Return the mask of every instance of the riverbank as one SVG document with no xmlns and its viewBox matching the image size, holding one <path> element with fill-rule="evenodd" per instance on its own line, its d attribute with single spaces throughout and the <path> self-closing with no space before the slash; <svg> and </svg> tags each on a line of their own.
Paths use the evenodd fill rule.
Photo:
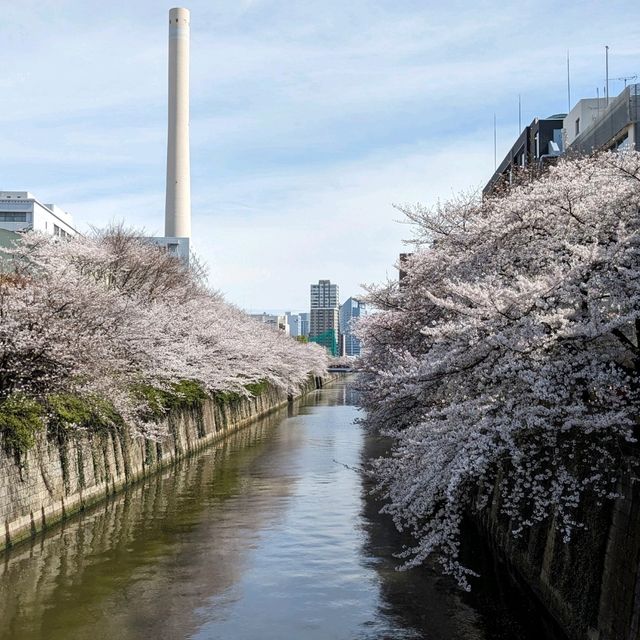
<svg viewBox="0 0 640 640">
<path fill-rule="evenodd" d="M 386 449 L 388 443 L 364 431 L 357 422 L 360 415 L 354 404 L 356 394 L 341 380 L 284 407 L 108 499 L 52 528 L 32 541 L 7 551 L 0 566 L 0 640 L 138 640 L 150 638 L 206 640 L 212 638 L 335 640 L 507 640 L 558 640 L 541 628 L 541 615 L 531 614 L 526 595 L 512 599 L 513 590 L 487 567 L 469 595 L 460 592 L 454 582 L 425 567 L 399 573 L 395 553 L 404 541 L 371 493 L 371 479 L 356 470 Z M 473 551 L 477 561 L 487 552 L 484 548 Z"/>
<path fill-rule="evenodd" d="M 516 581 L 534 594 L 571 640 L 608 640 L 635 639 L 640 637 L 640 487 L 633 474 L 626 473 L 620 477 L 615 501 L 600 501 L 592 496 L 580 507 L 579 518 L 586 526 L 573 532 L 570 542 L 564 541 L 553 520 L 529 528 L 519 537 L 513 536 L 511 522 L 501 512 L 501 500 L 497 486 L 489 507 L 473 518 L 480 533 L 490 545 L 494 554 L 504 565 Z"/>
<path fill-rule="evenodd" d="M 103 500 L 126 487 L 202 449 L 290 402 L 295 398 L 280 389 L 270 387 L 252 398 L 206 399 L 195 408 L 173 412 L 166 417 L 169 436 L 159 441 L 134 437 L 128 429 L 106 431 L 101 433 L 76 433 L 65 439 L 53 439 L 43 432 L 38 435 L 34 446 L 19 460 L 4 449 L 0 449 L 0 523 L 4 534 L 0 538 L 0 552 L 25 540 L 75 513 Z M 326 378 L 311 378 L 296 397 L 302 396 L 336 378 L 335 374 Z"/>
</svg>

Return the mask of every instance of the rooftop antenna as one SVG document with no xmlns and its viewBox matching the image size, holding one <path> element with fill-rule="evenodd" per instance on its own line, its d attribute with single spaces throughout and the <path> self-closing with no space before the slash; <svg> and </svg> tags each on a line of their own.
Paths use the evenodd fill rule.
<svg viewBox="0 0 640 640">
<path fill-rule="evenodd" d="M 494 123 L 494 171 L 498 170 L 497 169 L 497 134 L 496 115 L 494 111 L 493 125 Z"/>
<path fill-rule="evenodd" d="M 571 94 L 570 71 L 570 59 L 569 50 L 567 50 L 567 92 L 568 106 L 567 113 L 571 112 Z"/>
<path fill-rule="evenodd" d="M 522 131 L 521 118 L 521 96 L 519 93 L 518 98 L 518 137 Z"/>
<path fill-rule="evenodd" d="M 613 80 L 619 81 L 623 81 L 625 89 L 626 89 L 627 85 L 627 81 L 632 80 L 636 80 L 638 76 L 636 75 L 629 76 L 623 77 L 613 78 Z"/>
<path fill-rule="evenodd" d="M 605 56 L 606 78 L 606 82 L 605 86 L 606 94 L 606 104 L 608 107 L 609 101 L 609 47 L 607 44 L 605 47 Z"/>
</svg>

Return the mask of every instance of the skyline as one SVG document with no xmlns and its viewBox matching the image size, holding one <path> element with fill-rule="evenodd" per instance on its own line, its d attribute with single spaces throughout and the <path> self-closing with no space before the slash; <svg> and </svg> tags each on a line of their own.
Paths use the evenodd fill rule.
<svg viewBox="0 0 640 640">
<path fill-rule="evenodd" d="M 604 45 L 610 45 L 610 78 L 639 74 L 640 9 L 627 1 L 559 8 L 551 3 L 521 2 L 516 9 L 484 2 L 469 10 L 463 3 L 352 3 L 347 9 L 332 1 L 319 8 L 308 2 L 285 8 L 275 2 L 223 2 L 214 8 L 201 1 L 186 3 L 192 14 L 191 146 L 194 250 L 209 264 L 211 285 L 221 290 L 229 301 L 249 310 L 306 310 L 310 284 L 323 277 L 339 284 L 347 297 L 362 293 L 357 284 L 397 277 L 393 265 L 409 233 L 391 204 L 420 201 L 427 205 L 461 190 L 481 187 L 493 172 L 493 112 L 498 118 L 498 161 L 517 137 L 518 95 L 522 96 L 522 123 L 566 110 L 566 50 L 571 51 L 572 101 L 591 96 L 604 81 Z M 4 45 L 0 58 L 8 72 L 0 99 L 0 123 L 4 152 L 0 161 L 0 189 L 27 191 L 70 212 L 81 231 L 121 219 L 156 236 L 163 228 L 166 145 L 166 16 L 173 3 L 26 2 L 6 6 L 0 32 Z M 623 81 L 611 80 L 610 96 L 619 94 Z M 535 15 L 541 31 L 531 34 L 531 18 Z M 620 10 L 626 16 L 624 33 L 620 28 Z M 522 47 L 535 36 L 542 44 Z"/>
</svg>

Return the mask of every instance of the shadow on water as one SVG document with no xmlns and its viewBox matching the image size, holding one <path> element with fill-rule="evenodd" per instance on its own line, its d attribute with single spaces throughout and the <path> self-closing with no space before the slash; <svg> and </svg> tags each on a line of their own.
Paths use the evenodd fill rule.
<svg viewBox="0 0 640 640">
<path fill-rule="evenodd" d="M 441 575 L 433 565 L 402 571 L 396 570 L 403 562 L 394 556 L 404 545 L 412 545 L 412 538 L 399 534 L 389 516 L 378 513 L 383 504 L 371 496 L 372 482 L 363 477 L 363 520 L 367 537 L 364 549 L 365 555 L 376 559 L 375 566 L 381 578 L 382 609 L 402 618 L 405 626 L 416 630 L 421 638 L 432 640 L 464 639 L 509 640 L 567 640 L 565 636 L 531 593 L 514 580 L 473 527 L 467 523 L 463 536 L 461 559 L 464 564 L 479 574 L 479 578 L 472 579 L 472 590 L 469 594 L 459 589 L 453 579 Z M 370 459 L 382 456 L 390 449 L 390 439 L 365 435 L 362 453 L 363 465 Z"/>
</svg>

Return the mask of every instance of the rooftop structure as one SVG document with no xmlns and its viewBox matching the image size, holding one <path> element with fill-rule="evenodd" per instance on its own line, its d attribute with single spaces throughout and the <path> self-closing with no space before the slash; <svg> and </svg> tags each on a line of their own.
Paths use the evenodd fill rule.
<svg viewBox="0 0 640 640">
<path fill-rule="evenodd" d="M 640 151 L 640 83 L 629 84 L 616 98 L 587 98 L 579 100 L 568 114 L 558 114 L 545 119 L 535 119 L 520 135 L 483 189 L 483 196 L 491 195 L 514 183 L 518 173 L 528 168 L 537 171 L 565 153 L 576 155 L 588 154 L 594 151 L 613 150 L 628 148 Z"/>
<path fill-rule="evenodd" d="M 73 221 L 71 215 L 54 204 L 46 204 L 39 201 L 28 191 L 0 191 L 0 228 L 14 232 L 23 232 L 32 230 L 51 235 L 65 237 L 75 236 L 79 233 L 73 226 Z"/>
<path fill-rule="evenodd" d="M 525 127 L 484 188 L 483 195 L 487 196 L 511 185 L 515 179 L 518 172 L 530 167 L 536 169 L 551 159 L 557 157 L 564 152 L 563 131 L 563 125 L 566 114 L 557 114 L 543 119 L 535 118 L 530 125 Z"/>
<path fill-rule="evenodd" d="M 563 121 L 568 145 L 567 151 L 582 154 L 598 150 L 611 150 L 629 148 L 640 151 L 640 134 L 638 127 L 640 112 L 640 84 L 635 83 L 627 86 L 617 97 L 610 99 L 608 106 L 606 98 L 592 98 L 580 100 Z"/>
</svg>

